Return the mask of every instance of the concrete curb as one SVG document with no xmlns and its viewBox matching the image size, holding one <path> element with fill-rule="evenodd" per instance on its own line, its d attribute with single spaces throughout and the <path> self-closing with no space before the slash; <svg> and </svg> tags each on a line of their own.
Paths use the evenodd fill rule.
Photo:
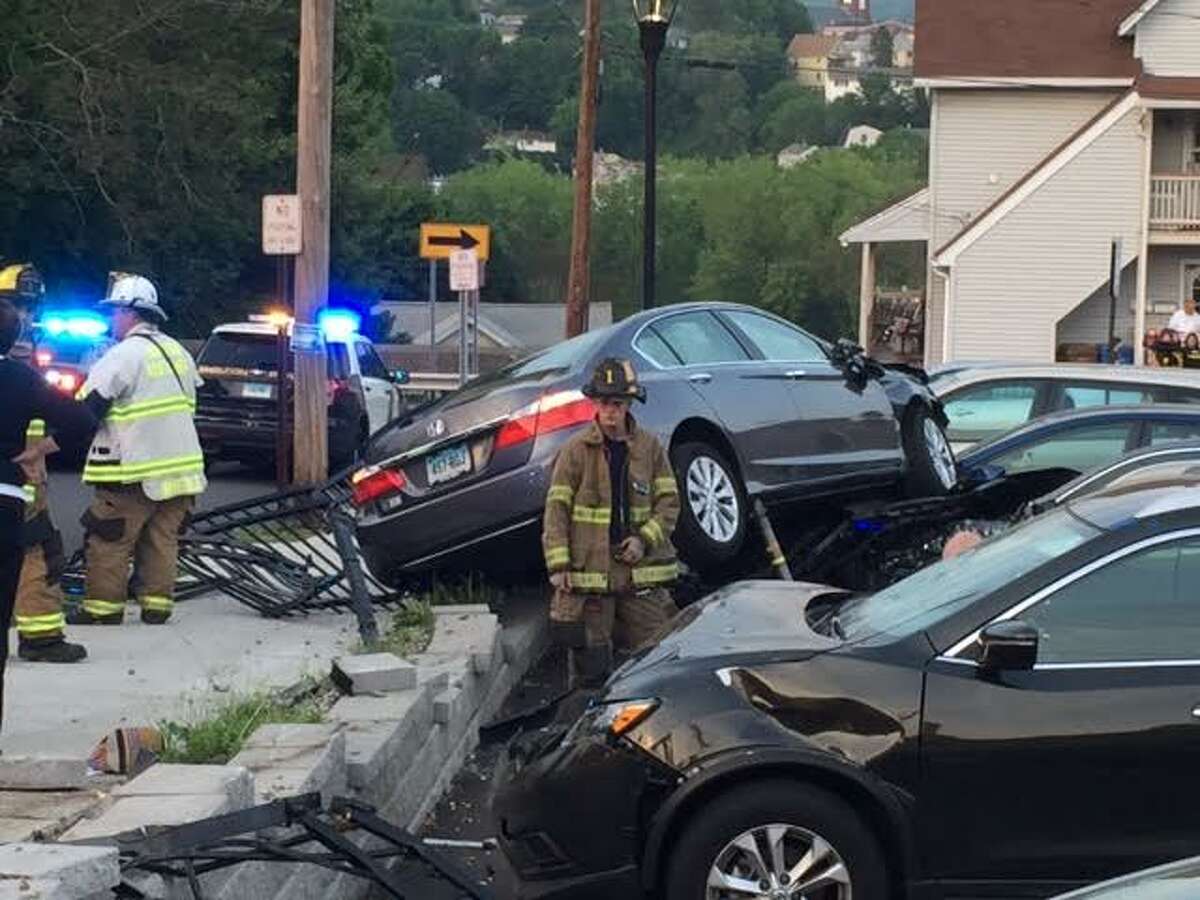
<svg viewBox="0 0 1200 900">
<path fill-rule="evenodd" d="M 318 791 L 326 798 L 345 794 L 374 805 L 384 817 L 403 827 L 414 828 L 427 816 L 478 742 L 478 727 L 493 717 L 509 693 L 543 652 L 549 638 L 544 616 L 535 616 L 504 630 L 486 606 L 436 607 L 434 636 L 427 651 L 414 659 L 415 680 L 407 665 L 386 654 L 347 663 L 342 670 L 356 693 L 335 702 L 326 723 L 315 725 L 268 725 L 258 728 L 228 766 L 185 766 L 160 764 L 113 791 L 98 810 L 66 831 L 63 841 L 94 840 L 149 825 L 180 824 L 294 794 Z M 80 879 L 77 874 L 98 851 L 115 854 L 109 847 L 0 844 L 0 900 L 7 898 L 5 878 L 36 886 L 42 893 L 22 892 L 23 899 L 41 896 L 58 900 L 90 900 L 114 887 L 114 872 L 97 864 L 95 878 Z M 253 863 L 202 877 L 205 896 L 221 900 L 245 898 L 367 897 L 370 886 L 352 876 L 311 867 Z M 50 865 L 34 871 L 24 846 L 49 847 L 62 851 L 61 872 Z M 187 885 L 163 883 L 159 879 L 142 886 L 148 895 L 170 900 L 190 895 Z M 412 685 L 398 690 L 377 690 L 387 686 Z"/>
</svg>

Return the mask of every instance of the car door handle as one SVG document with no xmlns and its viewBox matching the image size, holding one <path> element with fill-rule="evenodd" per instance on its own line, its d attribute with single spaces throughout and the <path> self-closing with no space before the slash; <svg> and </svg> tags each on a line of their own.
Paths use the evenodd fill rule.
<svg viewBox="0 0 1200 900">
<path fill-rule="evenodd" d="M 688 377 L 689 382 L 696 384 L 709 384 L 712 380 L 712 375 L 708 373 L 696 373 Z"/>
<path fill-rule="evenodd" d="M 785 377 L 792 380 L 799 380 L 805 378 L 808 373 L 804 370 L 792 370 L 785 372 Z"/>
</svg>

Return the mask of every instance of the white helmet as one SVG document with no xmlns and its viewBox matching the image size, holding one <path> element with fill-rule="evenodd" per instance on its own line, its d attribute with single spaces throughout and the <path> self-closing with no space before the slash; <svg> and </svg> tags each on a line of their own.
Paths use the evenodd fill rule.
<svg viewBox="0 0 1200 900">
<path fill-rule="evenodd" d="M 142 276 L 123 273 L 111 273 L 107 297 L 101 301 L 101 305 L 132 309 L 151 314 L 164 323 L 168 316 L 159 304 L 157 290 L 150 280 Z"/>
</svg>

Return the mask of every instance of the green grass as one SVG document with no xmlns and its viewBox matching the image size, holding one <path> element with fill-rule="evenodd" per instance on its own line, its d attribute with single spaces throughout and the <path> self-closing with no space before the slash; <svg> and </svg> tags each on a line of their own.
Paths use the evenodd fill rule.
<svg viewBox="0 0 1200 900">
<path fill-rule="evenodd" d="M 410 658 L 419 654 L 427 648 L 433 636 L 435 618 L 432 607 L 425 599 L 412 599 L 407 601 L 392 615 L 391 619 L 378 642 L 370 645 L 360 645 L 358 653 L 390 652 L 402 658 Z"/>
<path fill-rule="evenodd" d="M 291 702 L 277 694 L 261 692 L 231 698 L 219 704 L 205 708 L 202 716 L 187 722 L 166 721 L 159 724 L 164 738 L 164 751 L 161 761 L 168 763 L 207 764 L 225 764 L 239 752 L 249 736 L 262 724 L 315 724 L 323 721 L 327 704 L 319 694 L 312 694 Z"/>
</svg>

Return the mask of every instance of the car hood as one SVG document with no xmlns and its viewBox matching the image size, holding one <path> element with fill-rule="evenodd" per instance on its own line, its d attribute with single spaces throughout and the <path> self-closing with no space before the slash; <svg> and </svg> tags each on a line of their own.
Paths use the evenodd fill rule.
<svg viewBox="0 0 1200 900">
<path fill-rule="evenodd" d="M 842 646 L 841 640 L 815 633 L 806 622 L 805 612 L 809 602 L 820 595 L 848 593 L 841 589 L 814 583 L 774 581 L 746 581 L 733 584 L 680 612 L 671 625 L 671 630 L 654 646 L 628 661 L 616 674 L 615 679 L 634 676 L 667 662 L 772 653 L 787 653 L 790 658 L 801 658 Z"/>
</svg>

